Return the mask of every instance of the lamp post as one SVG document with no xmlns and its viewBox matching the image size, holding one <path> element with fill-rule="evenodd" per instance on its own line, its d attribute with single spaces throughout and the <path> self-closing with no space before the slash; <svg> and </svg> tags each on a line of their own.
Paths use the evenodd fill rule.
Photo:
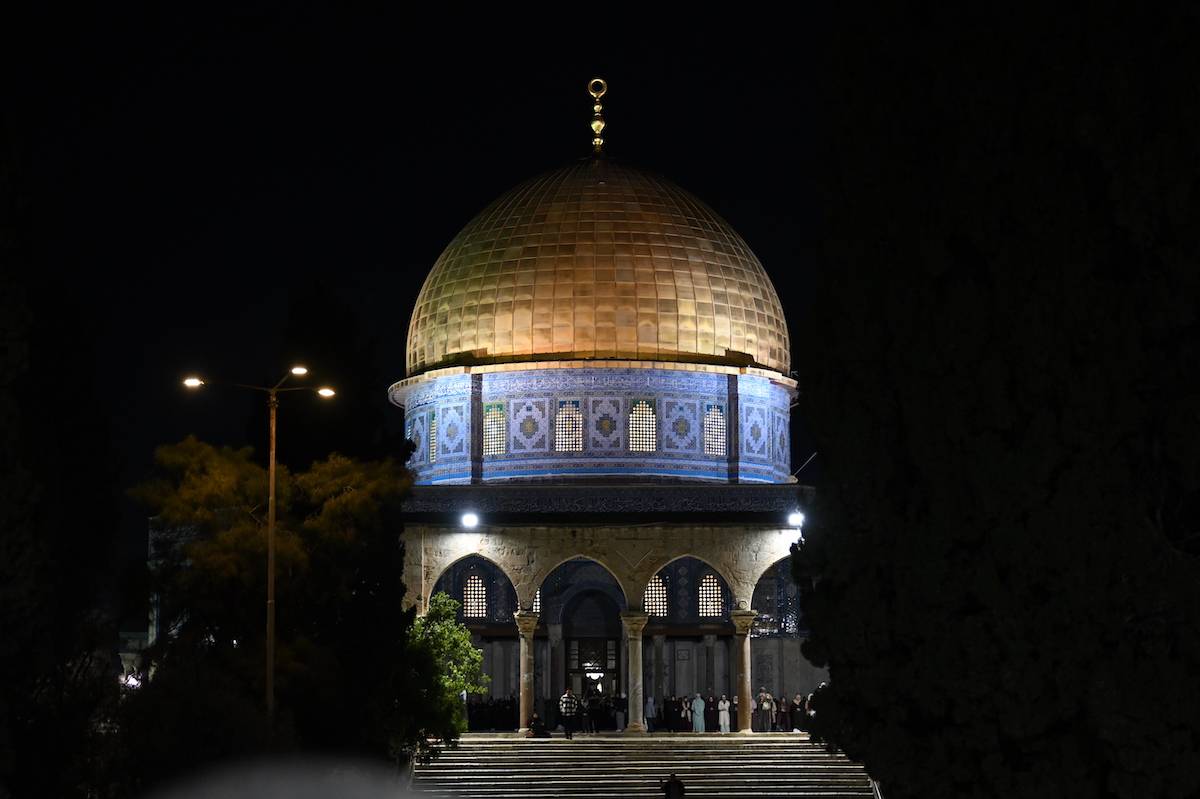
<svg viewBox="0 0 1200 799">
<path fill-rule="evenodd" d="M 266 681 L 265 694 L 268 717 L 273 723 L 275 711 L 274 680 L 275 628 L 275 529 L 276 441 L 276 423 L 279 393 L 291 391 L 314 391 L 308 387 L 284 387 L 284 383 L 292 376 L 303 377 L 309 373 L 306 367 L 299 365 L 293 367 L 272 387 L 236 383 L 232 386 L 267 393 L 269 417 L 268 515 L 267 536 L 266 666 Z M 188 389 L 197 389 L 209 384 L 199 376 L 189 376 L 182 381 Z M 336 392 L 327 385 L 314 389 L 318 395 L 326 399 L 333 397 Z"/>
</svg>

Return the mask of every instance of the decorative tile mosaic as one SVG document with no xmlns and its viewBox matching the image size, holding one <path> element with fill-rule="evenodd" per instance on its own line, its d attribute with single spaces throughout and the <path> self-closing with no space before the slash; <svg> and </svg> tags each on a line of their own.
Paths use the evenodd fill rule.
<svg viewBox="0 0 1200 799">
<path fill-rule="evenodd" d="M 613 397 L 590 398 L 588 415 L 589 425 L 589 449 L 596 451 L 622 451 L 624 447 L 625 416 L 622 412 L 621 399 Z"/>
<path fill-rule="evenodd" d="M 468 453 L 469 429 L 468 418 L 463 404 L 441 406 L 437 415 L 440 429 L 439 454 L 443 459 L 458 456 L 460 457 Z"/>
<path fill-rule="evenodd" d="M 542 397 L 534 399 L 515 400 L 510 403 L 510 426 L 511 452 L 516 453 L 535 451 L 542 452 L 549 450 L 550 428 L 550 421 L 548 417 L 548 401 Z"/>
<path fill-rule="evenodd" d="M 695 400 L 683 400 L 668 398 L 662 403 L 663 413 L 662 444 L 665 452 L 698 452 L 700 448 L 702 425 L 699 415 L 699 402 Z"/>
<path fill-rule="evenodd" d="M 767 410 L 760 405 L 742 405 L 742 420 L 741 427 L 742 455 L 751 456 L 767 457 L 770 438 L 770 432 Z"/>
</svg>

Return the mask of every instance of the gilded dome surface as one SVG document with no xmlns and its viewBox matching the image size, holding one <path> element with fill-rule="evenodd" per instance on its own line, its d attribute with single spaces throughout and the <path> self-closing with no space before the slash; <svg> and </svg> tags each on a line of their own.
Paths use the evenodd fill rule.
<svg viewBox="0 0 1200 799">
<path fill-rule="evenodd" d="M 423 285 L 411 320 L 407 348 L 408 375 L 451 364 L 580 359 L 631 359 L 683 362 L 755 364 L 787 374 L 790 359 L 788 333 L 780 301 L 762 265 L 744 241 L 724 220 L 694 196 L 662 178 L 601 159 L 591 159 L 539 176 L 512 189 L 481 212 L 447 245 Z"/>
</svg>

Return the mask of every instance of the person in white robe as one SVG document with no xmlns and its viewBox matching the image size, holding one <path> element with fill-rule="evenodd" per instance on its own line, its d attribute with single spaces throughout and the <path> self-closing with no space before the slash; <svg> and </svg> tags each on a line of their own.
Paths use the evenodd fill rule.
<svg viewBox="0 0 1200 799">
<path fill-rule="evenodd" d="M 730 703 L 725 695 L 722 695 L 718 703 L 718 716 L 720 732 L 725 733 L 730 733 Z"/>
<path fill-rule="evenodd" d="M 692 700 L 691 705 L 693 732 L 705 732 L 704 715 L 705 703 L 701 695 L 698 692 Z"/>
</svg>

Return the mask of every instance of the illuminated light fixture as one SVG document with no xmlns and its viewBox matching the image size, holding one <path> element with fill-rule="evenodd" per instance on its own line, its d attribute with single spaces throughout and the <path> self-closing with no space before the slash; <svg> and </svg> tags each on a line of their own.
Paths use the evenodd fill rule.
<svg viewBox="0 0 1200 799">
<path fill-rule="evenodd" d="M 461 521 L 462 526 L 469 529 L 477 527 L 479 520 L 478 515 L 472 512 L 462 514 Z"/>
<path fill-rule="evenodd" d="M 304 366 L 296 365 L 291 370 L 291 374 L 301 376 L 308 374 L 308 369 Z"/>
<path fill-rule="evenodd" d="M 788 516 L 788 524 L 793 527 L 801 527 L 805 520 L 804 514 L 798 511 L 793 511 Z"/>
<path fill-rule="evenodd" d="M 182 381 L 185 386 L 189 388 L 197 388 L 203 386 L 204 382 L 201 378 L 193 376 L 189 376 Z"/>
<path fill-rule="evenodd" d="M 336 392 L 332 388 L 328 387 L 323 387 L 318 389 L 317 393 L 321 396 L 325 398 L 329 398 L 335 396 Z"/>
</svg>

